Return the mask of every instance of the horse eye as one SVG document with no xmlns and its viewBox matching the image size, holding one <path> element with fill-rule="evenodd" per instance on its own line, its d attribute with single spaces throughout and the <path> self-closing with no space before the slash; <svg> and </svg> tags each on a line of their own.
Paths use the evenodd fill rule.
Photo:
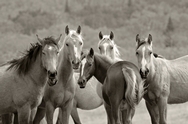
<svg viewBox="0 0 188 124">
<path fill-rule="evenodd" d="M 57 51 L 57 54 L 59 54 L 59 51 Z"/>
<path fill-rule="evenodd" d="M 153 52 L 148 53 L 151 55 L 152 53 Z"/>
<path fill-rule="evenodd" d="M 101 47 L 99 47 L 99 50 L 101 50 Z"/>
<path fill-rule="evenodd" d="M 66 45 L 67 46 L 69 46 L 67 42 Z"/>
<path fill-rule="evenodd" d="M 89 63 L 89 67 L 90 66 L 93 64 Z"/>
<path fill-rule="evenodd" d="M 113 49 L 113 46 L 109 47 L 112 49 Z"/>
<path fill-rule="evenodd" d="M 43 55 L 46 55 L 44 54 L 46 53 L 42 52 Z"/>
<path fill-rule="evenodd" d="M 82 45 L 82 42 L 79 42 L 80 45 Z"/>
<path fill-rule="evenodd" d="M 138 52 L 136 52 L 136 55 L 138 55 Z"/>
</svg>

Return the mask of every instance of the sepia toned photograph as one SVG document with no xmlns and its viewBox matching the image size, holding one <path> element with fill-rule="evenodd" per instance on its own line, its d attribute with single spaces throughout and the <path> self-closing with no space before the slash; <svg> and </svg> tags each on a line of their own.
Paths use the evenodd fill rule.
<svg viewBox="0 0 188 124">
<path fill-rule="evenodd" d="M 0 0 L 0 124 L 188 124 L 188 16 L 188 0 Z"/>
</svg>

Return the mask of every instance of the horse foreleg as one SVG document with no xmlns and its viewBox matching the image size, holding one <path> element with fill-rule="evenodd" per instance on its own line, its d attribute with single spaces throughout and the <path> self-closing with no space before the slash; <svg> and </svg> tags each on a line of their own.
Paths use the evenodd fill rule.
<svg viewBox="0 0 188 124">
<path fill-rule="evenodd" d="M 158 104 L 159 110 L 160 120 L 160 124 L 167 124 L 167 118 L 166 120 L 167 116 L 167 97 L 162 97 L 160 98 L 159 99 Z"/>
<path fill-rule="evenodd" d="M 30 124 L 33 124 L 34 119 L 37 111 L 37 107 L 31 110 L 30 120 Z"/>
<path fill-rule="evenodd" d="M 62 116 L 62 121 L 61 119 L 62 122 L 60 123 L 65 124 L 69 124 L 69 119 L 73 105 L 73 99 L 69 101 L 66 103 L 66 105 L 61 106 Z"/>
<path fill-rule="evenodd" d="M 78 113 L 75 102 L 74 101 L 74 105 L 71 112 L 71 116 L 75 124 L 81 124 L 81 123 Z"/>
<path fill-rule="evenodd" d="M 152 124 L 159 124 L 159 110 L 157 105 L 152 105 L 146 101 L 145 100 L 146 107 L 150 115 Z"/>
<path fill-rule="evenodd" d="M 44 117 L 46 112 L 45 109 L 38 107 L 36 115 L 34 119 L 33 124 L 40 124 L 41 121 Z"/>
<path fill-rule="evenodd" d="M 2 124 L 12 124 L 13 122 L 13 113 L 8 113 L 10 114 L 5 114 L 1 116 L 2 122 Z"/>
<path fill-rule="evenodd" d="M 46 105 L 46 118 L 47 124 L 53 124 L 53 116 L 55 109 L 51 102 L 47 102 Z"/>
<path fill-rule="evenodd" d="M 104 105 L 107 115 L 107 122 L 108 124 L 112 124 L 112 118 L 111 107 L 107 104 L 104 102 L 103 101 Z"/>
<path fill-rule="evenodd" d="M 17 110 L 18 114 L 18 120 L 19 124 L 29 124 L 30 120 L 31 110 L 29 105 L 25 105 L 23 106 Z"/>
</svg>

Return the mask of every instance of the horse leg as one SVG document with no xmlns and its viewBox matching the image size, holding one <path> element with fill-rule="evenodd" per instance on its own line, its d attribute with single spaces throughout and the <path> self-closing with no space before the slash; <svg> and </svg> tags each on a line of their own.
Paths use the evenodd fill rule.
<svg viewBox="0 0 188 124">
<path fill-rule="evenodd" d="M 146 101 L 145 100 L 146 107 L 150 115 L 152 124 L 159 124 L 159 113 L 158 106 L 156 105 L 152 105 Z"/>
<path fill-rule="evenodd" d="M 8 113 L 10 114 L 5 114 L 1 116 L 2 122 L 2 124 L 12 124 L 13 120 L 12 122 L 13 118 L 13 113 Z"/>
<path fill-rule="evenodd" d="M 37 111 L 37 107 L 31 110 L 30 120 L 30 124 L 33 124 L 34 119 Z"/>
<path fill-rule="evenodd" d="M 104 105 L 107 115 L 107 122 L 108 124 L 112 124 L 112 118 L 111 107 L 107 104 L 104 102 L 103 101 Z"/>
<path fill-rule="evenodd" d="M 159 111 L 160 119 L 160 124 L 167 124 L 167 118 L 166 120 L 167 116 L 167 97 L 161 97 L 158 102 Z"/>
<path fill-rule="evenodd" d="M 46 118 L 47 124 L 53 124 L 53 116 L 55 109 L 51 102 L 47 102 L 46 105 Z"/>
<path fill-rule="evenodd" d="M 33 124 L 40 124 L 41 121 L 44 117 L 46 112 L 45 109 L 38 107 L 36 115 L 34 119 Z"/>
<path fill-rule="evenodd" d="M 72 118 L 75 124 L 81 124 L 81 122 L 78 114 L 77 107 L 76 108 L 77 104 L 75 100 L 74 99 L 74 103 L 71 113 Z M 59 109 L 59 113 L 58 117 L 57 124 L 61 124 L 59 123 L 62 122 L 62 111 L 63 110 Z"/>
<path fill-rule="evenodd" d="M 128 108 L 127 110 L 123 110 L 122 113 L 123 124 L 132 124 L 132 119 L 134 115 L 135 111 L 135 109 L 132 109 Z"/>
<path fill-rule="evenodd" d="M 29 124 L 30 120 L 31 110 L 29 105 L 24 105 L 24 106 L 20 108 L 16 111 L 18 111 L 18 118 L 19 124 Z"/>
<path fill-rule="evenodd" d="M 69 124 L 69 119 L 73 105 L 73 99 L 69 101 L 66 103 L 66 105 L 61 106 L 62 116 L 62 121 L 61 119 L 62 122 L 60 123 L 65 124 Z"/>
<path fill-rule="evenodd" d="M 114 103 L 111 103 L 111 109 L 113 121 L 114 124 L 121 124 L 119 114 L 120 108 L 119 110 L 119 105 Z"/>
<path fill-rule="evenodd" d="M 71 115 L 75 124 L 81 124 L 81 123 L 78 113 L 77 108 L 74 106 L 71 112 Z"/>
<path fill-rule="evenodd" d="M 18 113 L 16 113 L 18 112 L 14 113 L 14 124 L 19 124 L 18 119 Z"/>
</svg>

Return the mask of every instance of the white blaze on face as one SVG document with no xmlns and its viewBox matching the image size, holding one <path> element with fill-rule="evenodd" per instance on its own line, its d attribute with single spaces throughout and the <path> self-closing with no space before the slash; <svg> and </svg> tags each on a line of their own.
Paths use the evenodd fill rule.
<svg viewBox="0 0 188 124">
<path fill-rule="evenodd" d="M 48 49 L 51 50 L 54 48 L 51 46 L 49 46 Z"/>
<path fill-rule="evenodd" d="M 74 44 L 74 50 L 75 56 L 76 58 L 80 58 L 78 51 L 78 49 Z"/>
<path fill-rule="evenodd" d="M 141 65 L 142 67 L 140 68 L 144 69 L 146 64 L 147 64 L 145 57 L 145 49 L 146 51 L 145 45 L 142 49 L 142 56 Z"/>
<path fill-rule="evenodd" d="M 108 43 L 104 43 L 103 45 L 104 49 L 104 54 L 107 55 L 107 49 Z"/>
<path fill-rule="evenodd" d="M 81 72 L 81 76 L 83 76 L 84 69 L 86 62 L 86 58 L 85 58 L 81 61 L 82 65 Z"/>
</svg>

